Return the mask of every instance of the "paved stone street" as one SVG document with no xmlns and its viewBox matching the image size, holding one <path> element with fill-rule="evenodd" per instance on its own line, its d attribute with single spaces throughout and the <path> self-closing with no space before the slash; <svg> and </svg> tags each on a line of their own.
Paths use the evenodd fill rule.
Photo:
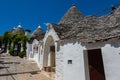
<svg viewBox="0 0 120 80">
<path fill-rule="evenodd" d="M 2 54 L 1 56 L 0 54 L 0 80 L 53 80 L 49 78 L 44 75 L 43 72 L 40 71 L 37 65 L 34 61 L 29 61 L 26 59 L 22 59 L 18 57 L 16 57 L 10 56 L 6 54 Z"/>
</svg>

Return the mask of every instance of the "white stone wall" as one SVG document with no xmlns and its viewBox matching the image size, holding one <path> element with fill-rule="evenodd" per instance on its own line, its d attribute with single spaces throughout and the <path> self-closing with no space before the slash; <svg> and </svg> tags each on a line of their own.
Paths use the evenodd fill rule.
<svg viewBox="0 0 120 80">
<path fill-rule="evenodd" d="M 26 45 L 27 47 L 26 51 L 27 59 L 29 59 L 31 54 L 32 48 L 32 44 L 29 44 L 28 41 Z"/>
<path fill-rule="evenodd" d="M 103 59 L 105 72 L 106 78 L 106 80 L 118 80 L 120 77 L 120 69 L 119 71 L 120 67 L 120 41 L 116 40 L 113 41 L 105 42 L 102 44 L 100 46 L 102 50 Z M 90 44 L 89 47 L 93 47 L 93 45 L 91 46 Z M 94 47 L 96 46 L 95 44 Z"/>
<path fill-rule="evenodd" d="M 120 78 L 120 69 L 119 71 L 120 67 L 120 42 L 118 41 L 107 41 L 107 42 L 91 44 L 84 44 L 84 45 L 80 43 L 76 42 L 64 42 L 64 44 L 61 44 L 57 53 L 56 58 L 56 65 L 57 63 L 56 70 L 56 80 L 86 80 L 85 77 L 86 77 L 85 72 L 84 59 L 84 55 L 82 54 L 84 54 L 83 50 L 92 49 L 101 48 L 103 59 L 104 68 L 106 79 L 107 80 L 119 80 Z M 68 60 L 72 60 L 72 64 L 68 64 Z"/>
<path fill-rule="evenodd" d="M 39 53 L 39 67 L 41 71 L 43 67 L 43 52 L 42 54 L 43 50 L 43 46 L 41 45 L 38 47 L 40 48 Z"/>
<path fill-rule="evenodd" d="M 38 53 L 34 53 L 34 59 L 36 62 L 38 66 L 39 64 L 39 54 Z"/>
<path fill-rule="evenodd" d="M 34 59 L 39 67 L 40 64 L 40 60 L 39 62 L 40 54 L 39 56 L 40 50 L 40 45 L 38 40 L 36 39 L 34 39 L 32 46 L 34 47 L 36 44 L 38 47 L 38 51 L 37 51 L 33 49 Z"/>
<path fill-rule="evenodd" d="M 42 46 L 43 48 L 42 44 L 39 44 L 39 41 L 35 40 L 34 40 L 32 44 L 27 43 L 27 51 L 26 49 L 27 53 L 27 58 L 30 60 L 34 60 L 36 62 L 40 69 L 41 71 L 43 64 L 43 54 L 42 53 L 43 49 Z M 35 44 L 38 44 L 38 52 L 37 53 L 34 51 L 32 50 L 34 50 L 33 47 Z"/>
<path fill-rule="evenodd" d="M 55 80 L 63 80 L 63 66 L 64 68 L 63 60 L 64 62 L 63 57 L 63 52 L 60 51 L 56 53 L 56 71 Z"/>
<path fill-rule="evenodd" d="M 120 44 L 119 47 L 115 47 L 110 45 L 111 44 L 107 44 L 103 47 L 102 48 L 103 58 L 105 70 L 106 80 L 119 80 L 120 78 Z"/>
<path fill-rule="evenodd" d="M 64 79 L 61 77 L 63 74 L 62 74 L 63 73 L 63 70 L 62 70 L 63 66 L 62 66 L 63 65 L 61 61 L 64 61 L 62 60 L 61 56 L 64 56 L 62 55 L 61 54 L 59 55 L 59 53 L 57 53 L 57 42 L 55 42 L 59 40 L 59 38 L 57 34 L 53 28 L 50 29 L 48 31 L 47 30 L 44 39 L 43 39 L 43 51 L 42 51 L 42 58 L 44 58 L 46 52 L 49 52 L 50 49 L 50 45 L 53 45 L 54 44 L 55 47 L 56 67 L 55 69 L 57 70 L 55 72 L 56 74 L 55 74 L 55 80 L 61 80 Z M 53 41 L 49 41 L 49 37 L 52 37 Z M 43 68 L 46 63 L 41 64 L 43 65 L 42 68 Z M 42 61 L 45 59 L 42 59 Z M 50 40 L 51 40 L 51 39 Z M 46 49 L 45 48 L 46 48 Z M 49 63 L 49 62 L 48 62 Z M 49 64 L 48 65 L 49 65 Z"/>
<path fill-rule="evenodd" d="M 57 67 L 56 80 L 85 80 L 84 63 L 83 52 L 83 51 L 85 48 L 80 45 L 80 44 L 76 42 L 77 43 L 67 43 L 65 44 L 60 46 L 60 50 L 57 54 L 57 60 L 56 64 L 57 62 Z M 68 60 L 72 60 L 72 64 L 68 64 Z"/>
<path fill-rule="evenodd" d="M 76 41 L 67 41 L 63 42 L 63 41 L 57 43 L 57 42 L 59 39 L 59 38 L 56 33 L 54 29 L 52 28 L 48 31 L 47 31 L 43 40 L 43 46 L 41 45 L 39 45 L 39 49 L 38 54 L 35 54 L 34 51 L 32 52 L 34 55 L 34 59 L 38 64 L 41 70 L 42 68 L 43 70 L 44 60 L 44 54 L 45 52 L 49 52 L 49 46 L 54 44 L 55 45 L 56 63 L 56 69 L 55 80 L 89 80 L 87 79 L 86 78 L 85 69 L 84 52 L 82 51 L 89 49 L 94 49 L 101 48 L 103 59 L 104 68 L 106 80 L 119 80 L 120 78 L 120 46 L 120 41 L 116 40 L 110 40 L 106 42 L 102 42 L 89 44 L 81 44 L 80 42 Z M 49 42 L 48 37 L 52 36 L 50 37 L 52 37 L 54 41 L 51 43 Z M 33 46 L 34 44 L 38 44 L 39 43 L 35 40 L 32 45 Z M 72 60 L 72 64 L 68 64 L 68 60 Z M 27 49 L 27 53 L 31 53 L 28 51 Z M 46 48 L 48 49 L 45 49 Z"/>
<path fill-rule="evenodd" d="M 44 63 L 43 61 L 43 67 L 46 66 L 49 66 L 50 64 L 49 60 L 49 56 L 46 55 L 49 55 L 50 50 L 50 46 L 55 45 L 55 50 L 57 46 L 56 47 L 55 42 L 59 40 L 59 38 L 57 34 L 53 28 L 52 28 L 47 31 L 46 32 L 45 36 L 43 40 L 43 59 Z M 56 53 L 56 50 L 55 51 Z M 47 57 L 48 57 L 48 58 L 47 59 Z M 45 60 L 45 58 L 46 58 L 46 59 Z M 46 64 L 47 64 L 48 65 L 46 65 Z"/>
<path fill-rule="evenodd" d="M 46 41 L 49 36 L 53 36 L 51 37 L 55 40 L 53 41 L 58 41 L 59 39 L 58 35 L 57 34 L 53 28 L 49 29 L 51 30 L 46 31 L 46 32 L 45 36 L 43 40 L 45 46 Z"/>
<path fill-rule="evenodd" d="M 106 80 L 119 80 L 120 78 L 120 69 L 119 71 L 120 67 L 120 41 L 118 40 L 110 40 L 112 41 L 108 41 L 106 42 L 100 43 L 89 45 L 87 45 L 87 47 L 88 49 L 101 48 L 103 59 L 104 68 Z"/>
</svg>

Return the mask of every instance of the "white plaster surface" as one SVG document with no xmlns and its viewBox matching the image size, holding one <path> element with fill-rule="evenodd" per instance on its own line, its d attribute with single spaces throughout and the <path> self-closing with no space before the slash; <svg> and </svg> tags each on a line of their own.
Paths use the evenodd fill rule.
<svg viewBox="0 0 120 80">
<path fill-rule="evenodd" d="M 106 44 L 103 48 L 102 46 L 102 51 L 103 55 L 102 53 L 103 56 L 104 66 L 106 78 L 106 80 L 119 80 L 120 78 L 120 46 L 118 47 L 111 46 L 110 44 Z"/>
<path fill-rule="evenodd" d="M 50 66 L 50 54 L 49 56 L 50 50 L 50 46 L 55 46 L 56 49 L 55 41 L 58 41 L 59 39 L 59 38 L 56 33 L 54 29 L 52 28 L 50 29 L 48 30 L 50 31 L 47 31 L 43 40 L 43 66 Z M 56 53 L 56 50 L 55 51 Z"/>
<path fill-rule="evenodd" d="M 38 45 L 40 46 L 39 49 L 40 47 L 39 54 L 39 67 L 41 71 L 43 67 L 43 52 L 42 54 L 43 49 L 42 45 Z"/>
<path fill-rule="evenodd" d="M 60 43 L 58 46 L 57 40 L 58 42 L 59 38 L 56 33 L 54 29 L 52 27 L 51 29 L 47 31 L 43 40 L 43 46 L 38 43 L 35 39 L 35 42 L 34 40 L 32 46 L 35 44 L 39 44 L 39 50 L 38 53 L 35 53 L 32 48 L 32 52 L 30 52 L 34 54 L 34 59 L 38 64 L 41 70 L 44 66 L 49 66 L 49 62 L 48 59 L 50 59 L 45 57 L 49 57 L 49 53 L 50 47 L 51 45 L 55 45 L 56 61 L 56 71 L 55 80 L 86 80 L 85 69 L 85 67 L 84 62 L 85 64 L 84 57 L 84 53 L 83 51 L 88 49 L 92 49 L 101 48 L 103 59 L 104 68 L 106 80 L 119 80 L 120 78 L 120 42 L 116 41 L 108 42 L 110 41 L 97 43 L 89 44 L 80 44 L 82 43 L 75 41 L 77 42 L 66 42 Z M 68 60 L 72 60 L 72 64 L 68 64 Z M 28 48 L 27 53 L 30 53 L 29 49 Z"/>
<path fill-rule="evenodd" d="M 84 59 L 83 50 L 92 49 L 101 48 L 103 59 L 104 68 L 106 80 L 119 80 L 120 78 L 120 69 L 119 71 L 120 67 L 120 44 L 118 43 L 112 42 L 114 43 L 107 43 L 107 42 L 88 45 L 89 44 L 84 45 L 84 46 L 77 42 L 73 43 L 65 43 L 65 44 L 60 46 L 60 50 L 57 53 L 56 62 L 57 60 L 56 65 L 57 63 L 56 70 L 56 80 L 86 80 L 85 77 L 86 77 L 85 72 Z M 68 60 L 72 60 L 72 64 L 68 64 Z"/>
<path fill-rule="evenodd" d="M 30 56 L 32 49 L 32 44 L 27 43 L 26 45 L 27 47 L 26 51 L 27 55 L 27 59 L 31 58 L 30 57 Z"/>
<path fill-rule="evenodd" d="M 84 63 L 83 50 L 86 49 L 79 44 L 77 43 L 67 43 L 62 46 L 60 46 L 60 52 L 59 50 L 58 54 L 63 54 L 62 58 L 63 60 L 61 64 L 62 64 L 62 68 L 61 66 L 60 68 L 61 65 L 58 64 L 56 68 L 58 69 L 56 70 L 60 70 L 64 72 L 62 74 L 56 73 L 57 77 L 57 79 L 55 80 L 59 80 L 62 78 L 57 76 L 59 75 L 64 77 L 63 78 L 62 80 L 85 80 L 84 65 Z M 72 60 L 72 64 L 68 64 L 68 60 Z"/>
<path fill-rule="evenodd" d="M 87 47 L 88 49 L 101 48 L 103 60 L 105 74 L 106 80 L 119 80 L 120 78 L 120 69 L 119 71 L 120 67 L 120 41 L 116 40 L 112 41 L 110 41 L 96 44 L 88 45 Z"/>
</svg>

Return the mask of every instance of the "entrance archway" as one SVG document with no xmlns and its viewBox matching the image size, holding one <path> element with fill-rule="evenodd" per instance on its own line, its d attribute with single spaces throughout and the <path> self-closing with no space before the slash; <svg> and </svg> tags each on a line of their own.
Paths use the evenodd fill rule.
<svg viewBox="0 0 120 80">
<path fill-rule="evenodd" d="M 56 63 L 55 56 L 55 44 L 53 39 L 52 36 L 49 36 L 46 41 L 45 44 L 44 51 L 44 55 L 43 59 L 44 57 L 43 62 L 43 66 L 45 71 L 50 72 L 55 72 L 55 68 L 56 64 L 54 63 Z"/>
</svg>

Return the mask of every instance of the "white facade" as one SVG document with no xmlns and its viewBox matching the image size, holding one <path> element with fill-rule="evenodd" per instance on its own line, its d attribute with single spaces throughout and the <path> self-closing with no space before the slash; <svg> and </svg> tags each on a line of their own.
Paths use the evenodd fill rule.
<svg viewBox="0 0 120 80">
<path fill-rule="evenodd" d="M 41 45 L 40 47 L 39 42 L 37 39 L 34 39 L 32 43 L 33 44 L 27 43 L 27 51 L 26 49 L 27 53 L 27 57 L 28 59 L 36 61 L 36 62 L 38 65 L 39 67 L 39 63 L 40 57 L 39 58 L 40 53 L 40 49 Z"/>
<path fill-rule="evenodd" d="M 43 49 L 41 48 L 43 48 L 42 43 L 35 39 L 34 39 L 32 43 L 33 44 L 27 43 L 27 51 L 26 49 L 27 54 L 27 58 L 30 60 L 34 60 L 37 64 L 39 66 L 40 70 L 43 68 L 43 54 L 42 53 Z M 38 47 L 38 50 L 35 50 L 34 47 Z"/>
<path fill-rule="evenodd" d="M 26 54 L 27 52 L 26 56 L 27 54 L 27 59 L 30 59 L 32 56 L 32 44 L 31 44 L 27 42 L 26 47 L 27 45 Z"/>
<path fill-rule="evenodd" d="M 40 70 L 44 69 L 43 68 L 43 48 L 42 44 L 39 44 L 39 54 L 38 58 L 39 56 L 38 63 Z"/>
<path fill-rule="evenodd" d="M 120 41 L 118 40 L 111 40 L 103 42 L 100 42 L 88 44 L 84 44 L 78 41 L 74 41 L 70 40 L 63 41 L 59 40 L 59 38 L 53 28 L 52 28 L 47 31 L 44 38 L 42 42 L 38 41 L 35 39 L 32 44 L 26 45 L 30 47 L 27 50 L 27 58 L 28 56 L 30 60 L 31 58 L 36 61 L 36 62 L 40 68 L 40 70 L 43 70 L 45 66 L 50 66 L 50 46 L 53 45 L 55 46 L 55 59 L 56 63 L 55 72 L 55 80 L 90 80 L 88 71 L 86 71 L 87 66 L 88 68 L 87 63 L 88 63 L 85 58 L 85 54 L 84 51 L 86 50 L 99 49 L 97 48 L 101 49 L 102 53 L 102 55 L 104 67 L 105 76 L 106 80 L 119 80 L 120 78 L 120 45 Z M 34 46 L 38 45 L 38 49 L 37 53 L 34 49 Z M 73 61 L 71 62 L 73 63 L 69 64 L 69 60 Z M 33 54 L 33 57 L 29 56 L 32 54 Z M 32 49 L 31 51 L 31 47 L 32 45 Z"/>
<path fill-rule="evenodd" d="M 64 42 L 61 44 L 60 45 L 59 49 L 57 53 L 56 64 L 57 64 L 56 69 L 56 80 L 90 80 L 86 78 L 90 77 L 86 75 L 85 70 L 86 66 L 83 64 L 86 64 L 86 62 L 84 58 L 84 50 L 93 49 L 101 48 L 102 52 L 103 62 L 104 66 L 105 76 L 106 80 L 119 80 L 120 76 L 120 69 L 119 71 L 120 67 L 120 45 L 119 43 L 120 41 L 111 41 L 98 43 L 82 45 L 81 43 L 76 41 L 77 42 Z M 72 60 L 72 64 L 68 64 L 68 60 Z"/>
<path fill-rule="evenodd" d="M 50 66 L 50 46 L 55 46 L 55 53 L 56 51 L 57 46 L 56 41 L 60 40 L 59 39 L 59 38 L 53 28 L 48 31 L 50 32 L 46 32 L 43 42 L 43 56 L 44 54 L 43 59 L 43 66 Z"/>
<path fill-rule="evenodd" d="M 74 43 L 76 44 L 72 43 L 66 43 L 65 45 L 61 45 L 60 47 L 60 51 L 58 51 L 57 56 L 58 54 L 57 61 L 62 64 L 61 65 L 60 67 L 60 63 L 59 65 L 58 63 L 56 68 L 57 69 L 56 74 L 56 80 L 85 80 L 84 66 L 83 51 L 85 48 L 80 45 L 79 43 Z M 72 60 L 72 64 L 68 64 L 68 60 Z M 64 72 L 61 72 L 62 71 Z"/>
<path fill-rule="evenodd" d="M 120 65 L 120 41 L 118 40 L 111 40 L 103 42 L 100 42 L 88 44 L 84 44 L 78 41 L 74 41 L 70 40 L 63 41 L 59 40 L 59 38 L 53 28 L 50 28 L 46 33 L 44 38 L 42 42 L 38 41 L 35 39 L 32 44 L 26 45 L 30 47 L 28 48 L 27 49 L 27 58 L 28 56 L 30 60 L 31 58 L 36 61 L 36 62 L 40 68 L 40 70 L 43 70 L 45 66 L 50 66 L 50 46 L 53 45 L 55 46 L 55 59 L 56 63 L 55 72 L 55 80 L 90 80 L 89 77 L 89 71 L 86 71 L 86 68 L 88 68 L 87 63 L 88 63 L 85 58 L 85 54 L 84 51 L 87 50 L 97 49 L 101 49 L 103 61 L 104 67 L 105 76 L 106 80 L 119 80 L 120 78 L 120 69 L 119 71 Z M 38 47 L 38 52 L 34 51 L 34 46 L 37 45 Z M 32 54 L 33 54 L 33 57 L 29 56 Z M 69 64 L 69 61 L 71 61 L 73 62 Z M 32 45 L 32 49 L 31 51 L 31 47 Z"/>
<path fill-rule="evenodd" d="M 38 40 L 36 39 L 34 39 L 32 45 L 32 52 L 34 55 L 33 59 L 37 62 L 38 65 L 39 55 L 39 47 Z"/>
</svg>

